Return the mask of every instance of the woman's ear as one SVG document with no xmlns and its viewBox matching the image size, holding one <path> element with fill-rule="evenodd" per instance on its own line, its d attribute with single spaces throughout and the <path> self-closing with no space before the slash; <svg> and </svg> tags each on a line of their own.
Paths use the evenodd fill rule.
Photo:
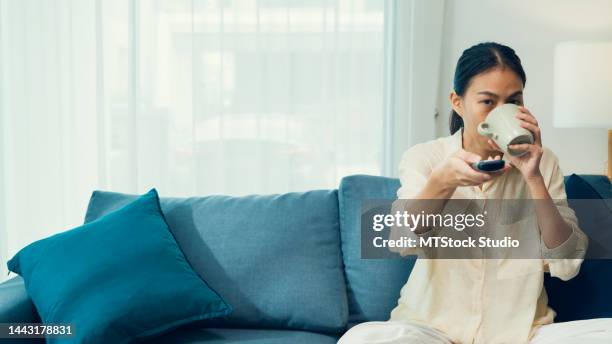
<svg viewBox="0 0 612 344">
<path fill-rule="evenodd" d="M 452 108 L 459 116 L 463 117 L 463 109 L 461 99 L 461 98 L 454 90 L 450 93 L 449 98 Z"/>
</svg>

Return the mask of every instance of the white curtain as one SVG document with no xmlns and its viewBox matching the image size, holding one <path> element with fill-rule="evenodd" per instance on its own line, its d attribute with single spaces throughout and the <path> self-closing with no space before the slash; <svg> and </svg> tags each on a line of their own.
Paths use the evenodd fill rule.
<svg viewBox="0 0 612 344">
<path fill-rule="evenodd" d="M 140 194 L 155 186 L 163 197 L 221 194 L 277 193 L 322 188 L 336 188 L 342 176 L 358 173 L 380 175 L 384 156 L 384 86 L 389 66 L 385 61 L 388 0 L 52 0 L 0 0 L 0 246 L 1 270 L 11 256 L 28 243 L 82 223 L 89 196 L 96 189 Z"/>
</svg>

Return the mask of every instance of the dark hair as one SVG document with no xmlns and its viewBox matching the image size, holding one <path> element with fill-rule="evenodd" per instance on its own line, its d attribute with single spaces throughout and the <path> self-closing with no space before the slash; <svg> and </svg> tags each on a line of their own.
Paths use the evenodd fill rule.
<svg viewBox="0 0 612 344">
<path fill-rule="evenodd" d="M 461 56 L 458 61 L 455 71 L 453 86 L 455 93 L 460 96 L 463 96 L 473 77 L 479 74 L 500 66 L 508 67 L 520 77 L 524 87 L 526 82 L 526 76 L 521 63 L 520 59 L 512 48 L 495 42 L 484 42 L 473 46 L 463 51 Z M 458 130 L 464 126 L 463 119 L 452 109 L 449 123 L 450 133 L 453 134 Z"/>
</svg>

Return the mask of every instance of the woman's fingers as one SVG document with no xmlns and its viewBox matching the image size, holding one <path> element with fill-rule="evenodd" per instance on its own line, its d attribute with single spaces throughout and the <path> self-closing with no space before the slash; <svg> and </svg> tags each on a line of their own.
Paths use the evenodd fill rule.
<svg viewBox="0 0 612 344">
<path fill-rule="evenodd" d="M 541 145 L 541 131 L 539 127 L 530 123 L 525 121 L 521 121 L 521 127 L 522 127 L 528 130 L 533 133 L 535 143 Z"/>
<path fill-rule="evenodd" d="M 490 147 L 495 150 L 500 151 L 501 151 L 500 147 L 491 139 L 487 139 L 489 140 L 487 141 Z"/>
<path fill-rule="evenodd" d="M 515 116 L 521 120 L 521 126 L 531 131 L 534 135 L 535 142 L 541 145 L 542 139 L 538 121 L 528 109 L 522 106 L 519 106 L 519 111 Z"/>
<path fill-rule="evenodd" d="M 535 118 L 532 113 L 531 113 L 529 109 L 528 109 L 524 106 L 518 106 L 520 112 L 527 114 L 530 116 Z"/>
<path fill-rule="evenodd" d="M 462 170 L 462 173 L 464 177 L 464 182 L 465 180 L 466 184 L 473 185 L 479 185 L 491 179 L 492 177 L 489 173 L 479 172 L 475 170 L 469 166 L 465 165 L 466 168 Z"/>
<path fill-rule="evenodd" d="M 480 156 L 474 153 L 469 152 L 462 149 L 460 149 L 456 154 L 459 158 L 469 163 L 477 162 L 481 160 Z"/>
<path fill-rule="evenodd" d="M 508 162 L 505 162 L 505 164 L 502 170 L 504 173 L 511 169 L 512 169 L 512 165 Z"/>
<path fill-rule="evenodd" d="M 521 121 L 520 126 L 530 131 L 535 135 L 539 136 L 540 134 L 540 129 L 538 126 L 526 121 Z"/>
<path fill-rule="evenodd" d="M 456 165 L 455 169 L 459 183 L 464 186 L 469 186 L 467 185 L 475 186 L 480 185 L 502 174 L 510 169 L 511 167 L 507 161 L 503 168 L 498 171 L 489 173 L 476 170 L 470 165 L 481 160 L 483 158 L 476 154 L 461 149 L 455 153 L 456 157 L 464 162 Z M 502 156 L 498 153 L 497 155 L 485 157 L 484 160 L 499 160 Z M 500 151 L 498 147 L 493 140 L 488 140 L 489 143 L 495 150 Z"/>
<path fill-rule="evenodd" d="M 526 151 L 530 150 L 530 149 L 532 145 L 530 144 L 512 144 L 514 145 L 509 145 L 509 148 L 516 150 Z"/>
<path fill-rule="evenodd" d="M 505 161 L 504 167 L 503 168 L 496 171 L 493 171 L 489 173 L 493 176 L 497 176 L 502 175 L 512 168 L 512 166 L 509 161 Z M 497 160 L 501 157 L 496 157 L 496 161 Z"/>
<path fill-rule="evenodd" d="M 501 169 L 499 173 L 501 174 L 505 173 L 511 169 L 512 168 L 511 165 L 508 165 L 504 166 L 504 168 L 502 170 Z"/>
<path fill-rule="evenodd" d="M 537 120 L 531 113 L 527 111 L 528 112 L 518 112 L 515 116 L 520 119 L 524 120 L 537 126 L 538 125 L 538 121 Z"/>
<path fill-rule="evenodd" d="M 539 125 L 538 121 L 533 117 L 523 113 L 517 113 L 516 118 L 518 118 L 518 119 L 529 123 L 537 126 Z"/>
<path fill-rule="evenodd" d="M 529 153 L 541 154 L 543 153 L 543 149 L 540 145 L 532 144 L 512 144 L 514 145 L 509 145 L 509 148 L 516 150 L 527 151 L 531 152 Z M 519 159 L 522 158 L 521 156 Z"/>
</svg>

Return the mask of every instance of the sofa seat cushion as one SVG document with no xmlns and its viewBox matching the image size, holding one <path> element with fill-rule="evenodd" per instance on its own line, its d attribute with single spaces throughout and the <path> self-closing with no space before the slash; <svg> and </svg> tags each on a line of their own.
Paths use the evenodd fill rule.
<svg viewBox="0 0 612 344">
<path fill-rule="evenodd" d="M 224 328 L 184 328 L 168 334 L 146 343 L 157 344 L 163 344 L 167 343 L 180 344 L 205 344 L 238 343 L 261 344 L 334 344 L 339 340 L 337 336 L 304 331 L 286 330 L 254 329 Z"/>
<path fill-rule="evenodd" d="M 233 312 L 225 318 L 210 319 L 206 327 L 260 327 L 303 330 L 318 332 L 340 333 L 345 331 L 348 311 L 340 247 L 337 190 L 315 190 L 306 192 L 275 195 L 253 195 L 241 197 L 217 196 L 182 198 L 161 198 L 161 206 L 170 228 L 186 257 L 193 267 L 233 308 Z M 116 193 L 96 191 L 91 197 L 85 221 L 90 222 L 133 200 L 136 196 Z"/>
<path fill-rule="evenodd" d="M 18 276 L 0 284 L 0 323 L 35 323 L 40 322 L 40 319 L 34 305 L 29 297 L 25 288 L 24 282 L 22 277 Z"/>
</svg>

